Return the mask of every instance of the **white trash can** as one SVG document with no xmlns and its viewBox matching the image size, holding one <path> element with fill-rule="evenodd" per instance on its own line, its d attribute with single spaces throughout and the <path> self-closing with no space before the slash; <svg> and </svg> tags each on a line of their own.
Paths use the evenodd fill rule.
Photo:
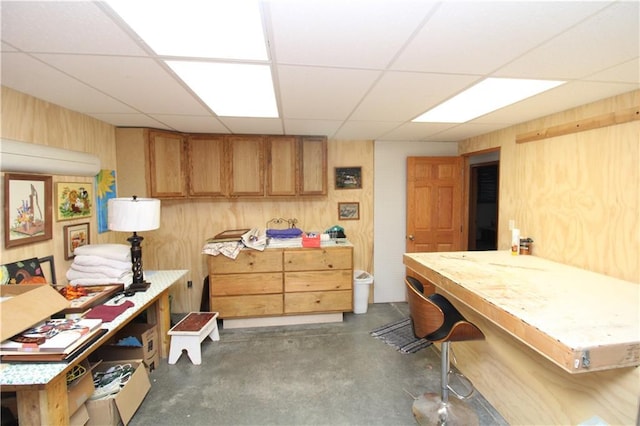
<svg viewBox="0 0 640 426">
<path fill-rule="evenodd" d="M 373 276 L 365 271 L 361 270 L 354 270 L 354 314 L 361 314 L 367 312 L 369 296 L 370 286 L 373 282 Z"/>
</svg>

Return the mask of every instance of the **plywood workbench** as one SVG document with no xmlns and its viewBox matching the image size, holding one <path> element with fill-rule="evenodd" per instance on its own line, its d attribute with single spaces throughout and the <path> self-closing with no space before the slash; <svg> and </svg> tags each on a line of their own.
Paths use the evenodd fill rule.
<svg viewBox="0 0 640 426">
<path fill-rule="evenodd" d="M 640 348 L 640 283 L 625 281 L 532 256 L 512 256 L 509 251 L 488 251 L 482 252 L 414 253 L 403 255 L 406 267 L 435 285 L 437 292 L 446 295 L 467 317 L 481 328 L 487 337 L 486 341 L 455 344 L 459 368 L 472 379 L 482 394 L 513 424 L 577 424 L 596 417 L 610 424 L 634 424 L 638 415 Z"/>
</svg>

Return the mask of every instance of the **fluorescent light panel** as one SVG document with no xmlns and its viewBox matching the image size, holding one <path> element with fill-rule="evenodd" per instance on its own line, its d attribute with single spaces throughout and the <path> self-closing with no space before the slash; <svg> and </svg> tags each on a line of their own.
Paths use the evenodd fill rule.
<svg viewBox="0 0 640 426">
<path fill-rule="evenodd" d="M 138 35 L 152 49 L 161 56 L 218 60 L 216 62 L 165 60 L 168 66 L 219 116 L 278 118 L 278 112 L 260 11 L 259 1 L 253 0 L 108 0 L 108 4 Z M 219 62 L 225 60 L 234 61 L 229 63 Z"/>
<path fill-rule="evenodd" d="M 166 61 L 173 71 L 219 116 L 278 118 L 278 113 L 272 81 L 271 71 L 269 65 L 226 63 L 196 62 L 175 61 Z"/>
<path fill-rule="evenodd" d="M 463 123 L 473 119 L 553 88 L 565 83 L 564 81 L 517 79 L 500 78 L 488 78 L 412 120 L 416 122 Z"/>
</svg>

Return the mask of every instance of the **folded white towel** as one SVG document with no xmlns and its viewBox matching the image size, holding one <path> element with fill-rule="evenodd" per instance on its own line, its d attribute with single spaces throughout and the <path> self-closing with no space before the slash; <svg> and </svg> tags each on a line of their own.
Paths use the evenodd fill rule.
<svg viewBox="0 0 640 426">
<path fill-rule="evenodd" d="M 117 275 L 112 275 L 101 272 L 88 272 L 78 271 L 70 267 L 66 274 L 66 278 L 70 281 L 75 279 L 84 278 L 100 278 L 116 280 L 120 279 L 124 277 L 128 274 L 132 274 L 132 271 L 122 271 Z"/>
<path fill-rule="evenodd" d="M 105 266 L 118 269 L 125 270 L 132 268 L 132 263 L 130 260 L 126 261 L 122 261 L 116 260 L 111 259 L 100 256 L 88 255 L 78 255 L 76 254 L 73 260 L 73 265 L 94 266 Z"/>
<path fill-rule="evenodd" d="M 97 265 L 89 266 L 76 264 L 76 262 L 72 263 L 70 268 L 75 271 L 78 271 L 84 273 L 100 273 L 105 275 L 108 277 L 119 277 L 128 272 L 132 272 L 132 265 L 130 264 L 125 268 L 112 268 L 107 266 Z"/>
<path fill-rule="evenodd" d="M 114 260 L 123 261 L 131 261 L 131 247 L 124 244 L 89 244 L 74 249 L 74 255 L 90 255 L 99 256 Z"/>
<path fill-rule="evenodd" d="M 126 289 L 133 281 L 133 275 L 132 273 L 127 276 L 116 280 L 107 278 L 78 278 L 70 281 L 69 283 L 74 286 L 80 285 L 87 286 L 94 286 L 112 284 L 116 284 L 123 283 Z"/>
</svg>

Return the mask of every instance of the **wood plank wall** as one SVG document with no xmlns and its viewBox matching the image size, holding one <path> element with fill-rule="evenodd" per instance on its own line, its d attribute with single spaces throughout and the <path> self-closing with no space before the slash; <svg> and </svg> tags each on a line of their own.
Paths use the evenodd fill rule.
<svg viewBox="0 0 640 426">
<path fill-rule="evenodd" d="M 1 116 L 1 136 L 5 138 L 95 154 L 101 159 L 101 168 L 115 170 L 116 162 L 114 127 L 101 121 L 92 118 L 26 95 L 3 86 L 2 91 Z M 66 283 L 65 275 L 71 262 L 64 260 L 64 248 L 63 227 L 67 225 L 90 222 L 90 243 L 108 243 L 115 242 L 117 237 L 113 232 L 97 233 L 96 214 L 87 219 L 60 221 L 53 220 L 52 240 L 6 249 L 4 245 L 4 225 L 1 226 L 0 239 L 2 246 L 0 264 L 36 257 L 54 256 L 58 283 Z M 89 182 L 93 185 L 94 179 L 90 177 L 66 176 L 53 176 L 53 188 L 57 182 Z M 4 200 L 4 183 L 0 186 L 0 200 Z M 0 223 L 4 224 L 4 213 L 2 211 Z M 4 172 L 2 176 L 4 182 Z"/>
<path fill-rule="evenodd" d="M 515 144 L 517 135 L 603 114 L 640 106 L 640 90 L 628 93 L 461 142 L 458 150 L 462 154 L 500 147 L 499 249 L 508 249 L 510 242 L 509 219 L 514 219 L 523 236 L 534 238 L 534 255 L 583 268 L 640 284 L 640 122 L 636 121 L 527 143 Z M 513 424 L 579 424 L 597 416 L 607 424 L 636 424 L 639 420 L 640 368 L 624 368 L 601 372 L 571 375 L 563 371 L 465 307 L 460 306 L 462 312 L 482 329 L 487 341 L 455 344 L 459 369 L 472 380 L 480 392 Z M 607 289 L 601 289 L 605 301 Z"/>
</svg>

